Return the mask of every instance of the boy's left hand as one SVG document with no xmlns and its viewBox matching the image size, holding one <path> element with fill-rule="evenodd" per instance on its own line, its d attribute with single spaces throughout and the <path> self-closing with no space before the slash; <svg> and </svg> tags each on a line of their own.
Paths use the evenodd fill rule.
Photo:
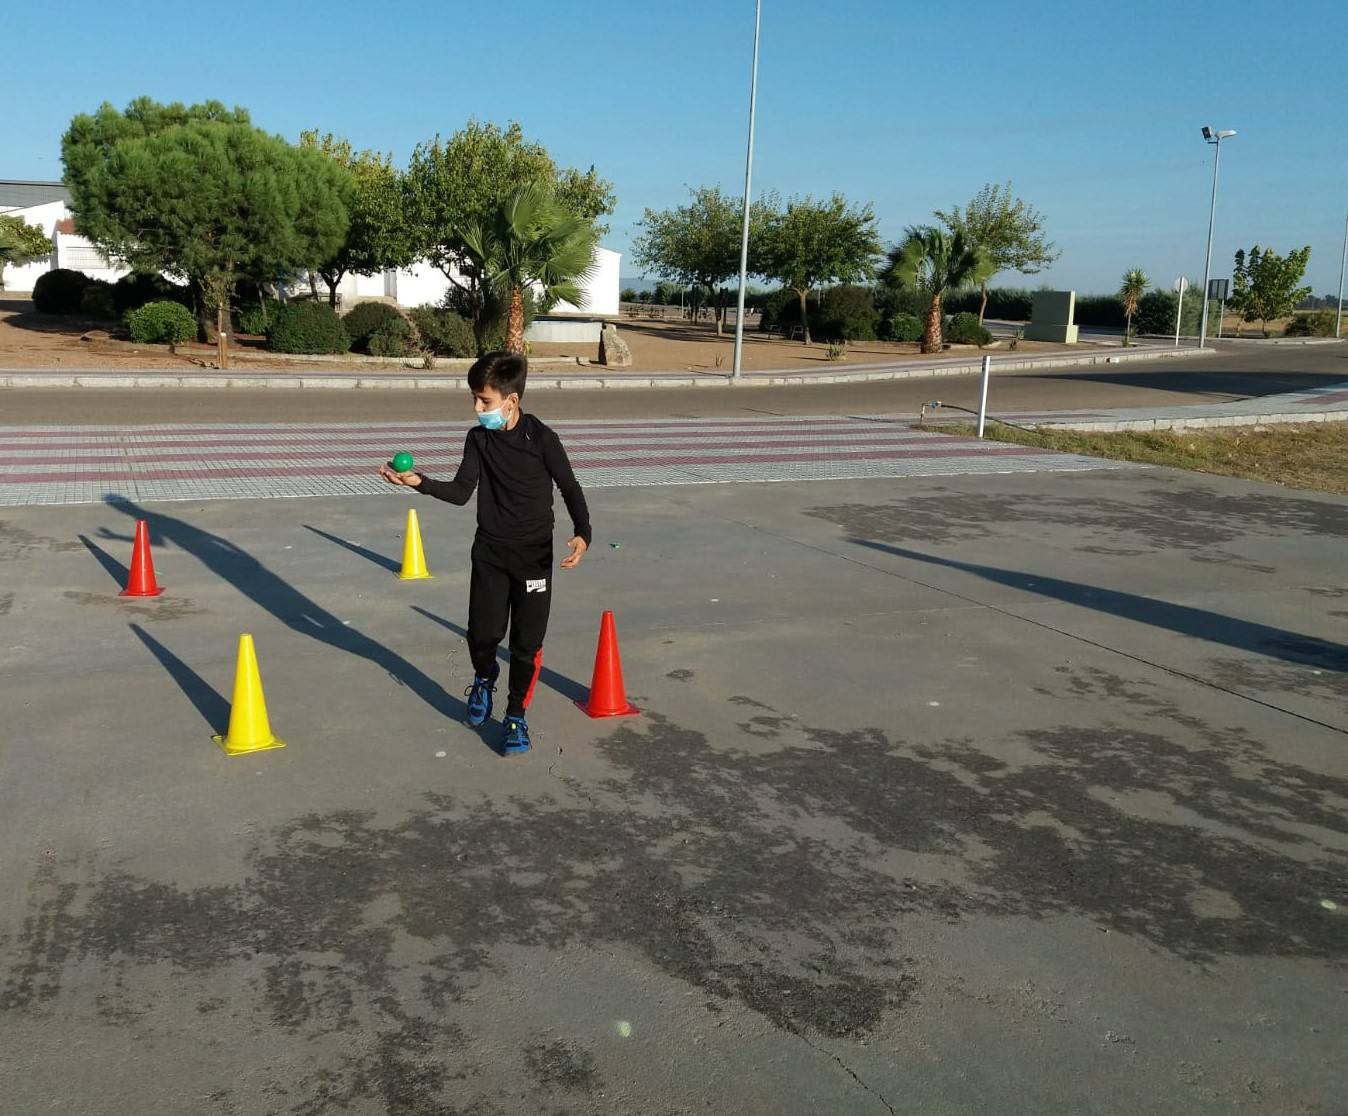
<svg viewBox="0 0 1348 1116">
<path fill-rule="evenodd" d="M 573 569 L 577 567 L 588 549 L 588 545 L 582 537 L 576 536 L 569 541 L 570 553 L 560 563 L 561 569 Z"/>
</svg>

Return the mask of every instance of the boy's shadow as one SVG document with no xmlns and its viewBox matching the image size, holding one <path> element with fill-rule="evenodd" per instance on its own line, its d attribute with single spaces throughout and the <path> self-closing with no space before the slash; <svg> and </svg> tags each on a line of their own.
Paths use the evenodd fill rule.
<svg viewBox="0 0 1348 1116">
<path fill-rule="evenodd" d="M 570 700 L 583 703 L 588 700 L 589 692 L 583 685 L 543 665 L 539 672 L 539 681 L 551 689 Z M 467 635 L 466 629 L 419 606 L 413 604 L 412 610 L 466 639 Z M 503 647 L 498 652 L 498 656 L 504 665 L 509 666 L 509 651 Z"/>
<path fill-rule="evenodd" d="M 365 659 L 386 671 L 397 683 L 411 691 L 442 715 L 462 722 L 466 709 L 464 703 L 448 694 L 443 687 L 402 656 L 342 621 L 262 564 L 252 554 L 223 537 L 169 515 L 154 512 L 123 498 L 107 504 L 132 519 L 146 521 L 152 544 L 171 543 L 198 559 L 202 564 L 291 629 L 334 648 Z M 128 543 L 134 537 L 100 529 L 101 538 Z"/>
</svg>

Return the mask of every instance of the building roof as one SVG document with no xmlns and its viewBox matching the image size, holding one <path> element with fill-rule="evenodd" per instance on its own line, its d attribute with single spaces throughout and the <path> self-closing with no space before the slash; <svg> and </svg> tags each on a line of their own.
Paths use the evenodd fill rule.
<svg viewBox="0 0 1348 1116">
<path fill-rule="evenodd" d="M 71 202 L 70 192 L 62 182 L 23 180 L 8 180 L 0 179 L 0 210 L 24 208 L 51 202 L 63 202 L 68 206 Z"/>
</svg>

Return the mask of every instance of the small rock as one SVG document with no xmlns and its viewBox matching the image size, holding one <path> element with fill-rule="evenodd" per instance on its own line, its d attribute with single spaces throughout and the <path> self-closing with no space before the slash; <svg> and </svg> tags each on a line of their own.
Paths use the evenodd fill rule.
<svg viewBox="0 0 1348 1116">
<path fill-rule="evenodd" d="M 620 337 L 616 326 L 609 324 L 603 327 L 600 340 L 598 358 L 600 364 L 610 367 L 631 367 L 633 360 L 631 351 L 625 340 Z"/>
</svg>

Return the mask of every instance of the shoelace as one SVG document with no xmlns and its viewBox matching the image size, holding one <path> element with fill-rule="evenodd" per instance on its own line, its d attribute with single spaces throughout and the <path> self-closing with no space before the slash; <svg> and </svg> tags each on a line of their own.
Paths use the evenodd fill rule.
<svg viewBox="0 0 1348 1116">
<path fill-rule="evenodd" d="M 495 693 L 497 690 L 495 683 L 484 679 L 475 678 L 474 682 L 464 691 L 465 697 L 471 696 L 480 684 L 488 693 Z"/>
</svg>

